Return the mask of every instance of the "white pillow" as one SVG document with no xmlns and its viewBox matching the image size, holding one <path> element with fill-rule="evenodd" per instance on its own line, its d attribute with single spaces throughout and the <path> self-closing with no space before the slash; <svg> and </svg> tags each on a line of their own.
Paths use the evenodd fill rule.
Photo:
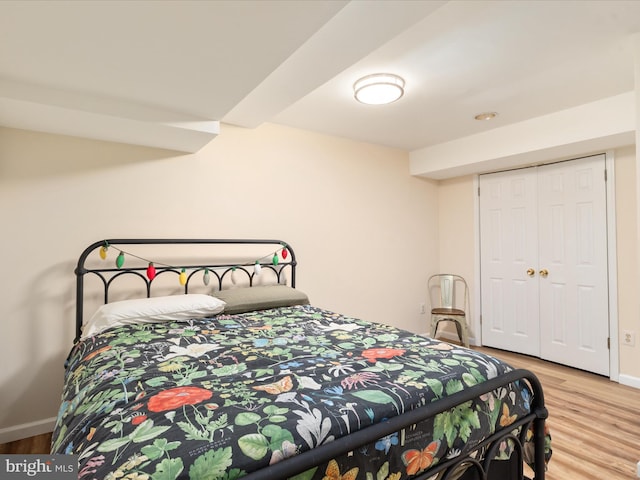
<svg viewBox="0 0 640 480">
<path fill-rule="evenodd" d="M 225 302 L 209 295 L 201 294 L 176 295 L 127 300 L 110 303 L 101 306 L 91 318 L 83 327 L 82 339 L 88 338 L 109 328 L 128 324 L 151 323 L 206 317 L 220 313 L 224 310 Z"/>
</svg>

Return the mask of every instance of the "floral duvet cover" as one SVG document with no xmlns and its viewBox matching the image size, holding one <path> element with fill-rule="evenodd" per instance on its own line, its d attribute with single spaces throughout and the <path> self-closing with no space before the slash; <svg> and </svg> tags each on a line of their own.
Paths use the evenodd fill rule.
<svg viewBox="0 0 640 480">
<path fill-rule="evenodd" d="M 233 479 L 307 450 L 497 376 L 512 369 L 493 357 L 387 326 L 375 324 L 305 305 L 179 322 L 131 325 L 112 329 L 76 344 L 68 358 L 63 396 L 52 441 L 52 452 L 80 455 L 79 479 Z M 530 393 L 523 382 L 505 387 L 422 423 L 383 438 L 350 454 L 313 467 L 296 478 L 305 479 L 403 479 L 412 477 L 445 458 L 462 454 L 492 433 L 529 412 Z"/>
</svg>

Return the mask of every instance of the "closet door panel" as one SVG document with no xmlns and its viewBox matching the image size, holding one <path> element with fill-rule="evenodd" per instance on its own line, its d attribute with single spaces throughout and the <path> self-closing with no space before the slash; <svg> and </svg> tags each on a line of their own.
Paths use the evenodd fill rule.
<svg viewBox="0 0 640 480">
<path fill-rule="evenodd" d="M 494 347 L 539 356 L 539 334 L 538 297 L 536 279 L 528 275 L 527 270 L 537 266 L 536 179 L 528 173 L 529 169 L 480 176 L 481 271 L 482 333 L 483 344 Z"/>
<path fill-rule="evenodd" d="M 609 352 L 607 343 L 609 326 L 608 311 L 606 191 L 604 155 L 539 167 L 538 171 L 539 247 L 539 268 L 548 272 L 546 276 L 539 276 L 540 311 L 540 353 L 542 358 L 604 375 L 609 375 Z"/>
</svg>

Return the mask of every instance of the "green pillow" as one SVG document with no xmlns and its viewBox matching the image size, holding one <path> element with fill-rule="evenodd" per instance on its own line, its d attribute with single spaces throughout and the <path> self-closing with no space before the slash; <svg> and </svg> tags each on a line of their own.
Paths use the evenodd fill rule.
<svg viewBox="0 0 640 480">
<path fill-rule="evenodd" d="M 224 290 L 214 293 L 213 296 L 225 302 L 224 313 L 231 314 L 288 306 L 309 304 L 309 300 L 306 294 L 293 288 L 283 285 L 270 285 L 266 286 L 257 286 Z"/>
</svg>

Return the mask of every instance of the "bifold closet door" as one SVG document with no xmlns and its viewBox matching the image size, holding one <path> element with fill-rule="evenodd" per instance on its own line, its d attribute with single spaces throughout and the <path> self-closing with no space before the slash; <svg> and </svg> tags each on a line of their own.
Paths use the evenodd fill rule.
<svg viewBox="0 0 640 480">
<path fill-rule="evenodd" d="M 480 211 L 482 335 L 484 345 L 523 353 L 605 375 L 609 374 L 607 252 L 606 188 L 604 154 L 592 157 L 536 167 L 480 176 Z"/>
<path fill-rule="evenodd" d="M 608 346 L 609 328 L 607 259 L 607 234 L 605 160 L 603 155 L 544 166 L 538 169 L 539 249 L 539 270 L 544 273 L 538 276 L 540 299 L 540 350 L 542 358 L 608 376 L 609 372 L 609 350 Z"/>
<path fill-rule="evenodd" d="M 484 345 L 535 356 L 540 355 L 539 297 L 536 273 L 538 241 L 537 236 L 537 181 L 534 169 L 522 169 L 480 176 L 480 209 L 482 340 Z"/>
</svg>

